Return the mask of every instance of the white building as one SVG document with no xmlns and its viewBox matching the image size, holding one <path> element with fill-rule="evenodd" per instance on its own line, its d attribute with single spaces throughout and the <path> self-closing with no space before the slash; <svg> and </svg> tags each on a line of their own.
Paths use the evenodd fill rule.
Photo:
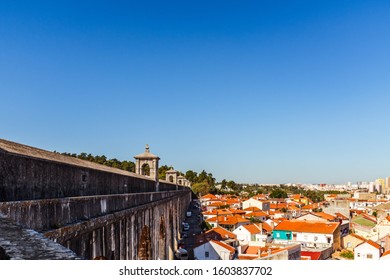
<svg viewBox="0 0 390 280">
<path fill-rule="evenodd" d="M 333 250 L 336 250 L 340 248 L 340 224 L 337 222 L 325 222 L 313 221 L 287 220 L 281 222 L 274 228 L 273 233 L 274 242 L 281 244 L 289 244 L 293 242 L 301 243 L 302 247 L 317 248 L 326 248 L 333 247 Z"/>
<path fill-rule="evenodd" d="M 220 241 L 215 240 L 211 240 L 198 246 L 194 248 L 194 256 L 196 260 L 232 260 L 234 256 L 235 252 L 234 248 Z"/>
<path fill-rule="evenodd" d="M 269 211 L 270 209 L 270 202 L 268 201 L 261 200 L 257 200 L 253 198 L 251 198 L 247 200 L 242 202 L 242 209 L 245 209 L 251 207 L 256 207 L 263 211 Z"/>
<path fill-rule="evenodd" d="M 366 240 L 368 241 L 362 243 L 354 248 L 354 259 L 357 260 L 379 260 L 381 255 L 381 249 L 380 245 L 370 240 Z"/>
<path fill-rule="evenodd" d="M 261 227 L 255 224 L 252 224 L 248 225 L 240 226 L 232 232 L 237 235 L 237 240 L 239 241 L 240 245 L 248 244 L 250 246 L 265 246 L 266 243 L 272 241 L 272 239 L 271 235 L 267 235 L 267 233 L 263 233 L 263 231 Z"/>
</svg>

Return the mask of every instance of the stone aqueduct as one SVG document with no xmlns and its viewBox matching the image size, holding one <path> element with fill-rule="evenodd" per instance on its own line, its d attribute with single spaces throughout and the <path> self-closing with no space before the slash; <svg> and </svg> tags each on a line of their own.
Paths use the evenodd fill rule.
<svg viewBox="0 0 390 280">
<path fill-rule="evenodd" d="M 143 154 L 136 156 L 136 174 L 55 153 L 0 139 L 0 259 L 91 259 L 100 258 L 118 260 L 123 259 L 136 260 L 159 259 L 173 259 L 182 222 L 191 199 L 192 193 L 187 181 L 173 170 L 167 171 L 167 181 L 158 181 L 158 157 L 150 153 L 148 145 Z"/>
</svg>

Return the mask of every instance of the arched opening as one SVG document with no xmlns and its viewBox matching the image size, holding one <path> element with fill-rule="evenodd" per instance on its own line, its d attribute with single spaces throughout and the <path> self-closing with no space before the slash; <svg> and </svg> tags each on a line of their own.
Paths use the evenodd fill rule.
<svg viewBox="0 0 390 280">
<path fill-rule="evenodd" d="M 169 177 L 169 182 L 171 182 L 172 184 L 173 180 L 173 176 L 171 174 Z"/>
<path fill-rule="evenodd" d="M 150 166 L 146 163 L 142 165 L 141 170 L 141 174 L 145 176 L 150 176 Z"/>
</svg>

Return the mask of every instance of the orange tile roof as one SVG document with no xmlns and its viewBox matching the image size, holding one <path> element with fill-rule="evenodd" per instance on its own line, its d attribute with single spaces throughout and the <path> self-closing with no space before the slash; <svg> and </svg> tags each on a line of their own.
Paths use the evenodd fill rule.
<svg viewBox="0 0 390 280">
<path fill-rule="evenodd" d="M 344 220 L 349 220 L 349 218 L 344 215 L 340 213 L 335 213 L 335 215 L 339 218 L 343 219 Z"/>
<path fill-rule="evenodd" d="M 233 239 L 235 239 L 237 237 L 236 234 L 233 233 L 223 228 L 218 226 L 219 227 L 216 227 L 205 232 L 207 233 L 204 234 L 210 234 L 214 232 L 222 236 L 223 237 L 227 237 Z"/>
<path fill-rule="evenodd" d="M 336 218 L 336 216 L 323 212 L 317 212 L 315 213 L 311 213 L 314 215 L 325 219 L 329 221 L 335 220 Z"/>
<path fill-rule="evenodd" d="M 329 234 L 334 232 L 338 227 L 340 223 L 334 222 L 324 222 L 312 221 L 290 220 L 285 220 L 287 221 L 283 221 L 276 226 L 274 230 L 286 230 L 296 232 L 301 232 L 322 233 Z"/>
<path fill-rule="evenodd" d="M 214 240 L 210 240 L 210 242 L 212 242 L 228 250 L 232 253 L 236 252 L 234 251 L 236 250 L 232 247 L 228 245 L 227 244 L 220 241 Z"/>
<path fill-rule="evenodd" d="M 242 218 L 241 217 L 236 215 L 237 216 L 226 216 L 222 217 L 218 216 L 218 223 L 222 225 L 234 225 L 238 223 L 245 222 L 250 222 L 249 220 Z M 217 217 L 213 217 L 206 220 L 208 222 L 217 222 Z"/>
<path fill-rule="evenodd" d="M 214 209 L 211 211 L 202 212 L 203 215 L 232 215 L 232 212 L 226 209 Z"/>
<path fill-rule="evenodd" d="M 217 199 L 217 197 L 215 195 L 211 194 L 207 194 L 203 196 L 199 199 Z"/>
<path fill-rule="evenodd" d="M 249 218 L 252 217 L 264 217 L 268 216 L 268 214 L 262 211 L 258 212 L 252 212 L 245 215 L 245 217 Z"/>
<path fill-rule="evenodd" d="M 239 210 L 231 209 L 229 210 L 233 213 L 231 214 L 237 214 L 235 215 L 239 214 L 237 215 L 242 215 L 246 213 L 245 211 L 241 210 L 237 209 Z"/>
<path fill-rule="evenodd" d="M 227 199 L 226 203 L 227 202 L 228 204 L 232 204 L 239 203 L 242 201 L 239 199 Z"/>
<path fill-rule="evenodd" d="M 272 232 L 273 229 L 272 226 L 265 222 L 263 223 L 261 223 L 261 225 L 264 231 L 265 230 L 267 232 Z"/>
<path fill-rule="evenodd" d="M 383 257 L 389 255 L 390 255 L 390 250 L 389 250 L 385 252 L 384 252 L 381 257 Z"/>
<path fill-rule="evenodd" d="M 381 246 L 373 241 L 371 240 L 367 240 L 366 243 L 367 243 L 374 247 L 378 249 L 381 249 Z"/>
<path fill-rule="evenodd" d="M 238 260 L 253 260 L 258 258 L 258 256 L 253 256 L 243 255 L 239 255 L 238 258 Z"/>
<path fill-rule="evenodd" d="M 244 228 L 250 232 L 250 234 L 258 234 L 262 232 L 261 229 L 254 224 L 251 224 L 243 226 Z"/>
<path fill-rule="evenodd" d="M 270 254 L 274 254 L 288 249 L 289 248 L 285 248 L 275 247 L 277 248 L 272 247 L 264 246 L 266 247 L 256 246 L 248 246 L 244 253 L 244 255 L 259 255 L 259 250 L 260 252 L 260 256 L 263 257 L 269 256 Z"/>
<path fill-rule="evenodd" d="M 251 254 L 253 255 L 258 254 L 258 251 L 261 250 L 261 246 L 248 246 L 246 250 L 245 249 L 245 254 Z"/>
<path fill-rule="evenodd" d="M 212 206 L 218 207 L 226 205 L 224 202 L 216 201 L 218 202 L 214 202 L 206 206 L 209 207 L 214 207 Z"/>
</svg>

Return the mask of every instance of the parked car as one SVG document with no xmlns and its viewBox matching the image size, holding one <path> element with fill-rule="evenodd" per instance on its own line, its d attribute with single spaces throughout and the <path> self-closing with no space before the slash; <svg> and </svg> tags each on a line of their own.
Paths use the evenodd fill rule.
<svg viewBox="0 0 390 280">
<path fill-rule="evenodd" d="M 186 250 L 182 248 L 178 248 L 180 249 L 176 250 L 175 254 L 175 258 L 179 260 L 188 260 L 188 254 L 187 250 Z"/>
</svg>

